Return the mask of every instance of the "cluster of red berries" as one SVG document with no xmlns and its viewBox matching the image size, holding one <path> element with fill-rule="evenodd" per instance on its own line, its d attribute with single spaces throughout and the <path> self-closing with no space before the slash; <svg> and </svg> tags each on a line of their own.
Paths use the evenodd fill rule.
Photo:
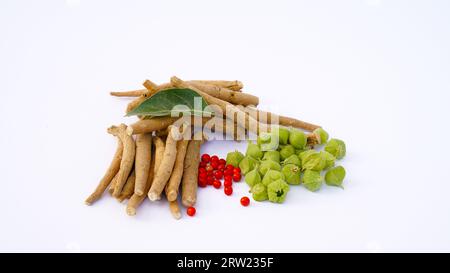
<svg viewBox="0 0 450 273">
<path fill-rule="evenodd" d="M 206 187 L 210 185 L 219 190 L 222 186 L 221 178 L 225 179 L 224 180 L 224 193 L 227 195 L 231 195 L 233 192 L 232 183 L 241 181 L 242 177 L 240 168 L 232 165 L 227 165 L 225 159 L 219 159 L 219 157 L 215 155 L 211 156 L 208 154 L 203 154 L 201 157 L 201 161 L 199 165 L 198 174 L 198 183 L 199 187 Z"/>
<path fill-rule="evenodd" d="M 222 185 L 221 179 L 224 178 L 224 193 L 229 196 L 233 194 L 233 186 L 232 188 L 233 181 L 237 182 L 241 181 L 242 177 L 240 168 L 229 164 L 227 165 L 225 159 L 219 159 L 219 157 L 215 155 L 211 156 L 208 154 L 203 154 L 201 157 L 201 161 L 198 168 L 198 183 L 199 187 L 203 187 L 212 186 L 217 189 L 221 189 Z M 248 206 L 251 200 L 247 197 L 241 197 L 240 203 L 244 206 Z M 189 207 L 187 210 L 187 214 L 190 216 L 194 216 L 196 212 L 195 207 Z"/>
</svg>

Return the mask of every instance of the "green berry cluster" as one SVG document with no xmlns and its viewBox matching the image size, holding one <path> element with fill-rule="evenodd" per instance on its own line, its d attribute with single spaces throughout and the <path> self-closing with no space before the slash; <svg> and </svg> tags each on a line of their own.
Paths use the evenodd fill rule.
<svg viewBox="0 0 450 273">
<path fill-rule="evenodd" d="M 345 169 L 341 166 L 335 167 L 336 160 L 341 159 L 346 155 L 346 147 L 344 141 L 337 139 L 332 139 L 328 140 L 329 136 L 327 132 L 321 128 L 315 130 L 310 137 L 314 137 L 314 143 L 319 144 L 318 147 L 323 147 L 323 150 L 316 150 L 308 144 L 308 136 L 302 131 L 295 129 L 289 129 L 281 127 L 277 127 L 271 131 L 273 132 L 261 134 L 258 138 L 256 143 L 249 142 L 245 156 L 240 153 L 235 152 L 234 156 L 240 159 L 238 165 L 245 176 L 245 181 L 249 186 L 254 200 L 259 201 L 263 201 L 268 200 L 275 203 L 283 203 L 291 185 L 302 185 L 307 189 L 314 192 L 319 190 L 324 182 L 330 186 L 336 186 L 342 188 L 342 184 L 345 177 Z"/>
</svg>

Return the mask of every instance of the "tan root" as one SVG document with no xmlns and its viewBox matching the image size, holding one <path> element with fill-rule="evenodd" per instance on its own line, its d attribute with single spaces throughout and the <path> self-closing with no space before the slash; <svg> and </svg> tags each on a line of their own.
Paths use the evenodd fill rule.
<svg viewBox="0 0 450 273">
<path fill-rule="evenodd" d="M 156 173 L 155 178 L 148 194 L 149 199 L 152 201 L 161 200 L 161 194 L 169 179 L 171 175 L 176 158 L 177 150 L 177 141 L 175 138 L 173 133 L 169 131 L 169 133 L 167 137 L 166 142 L 164 153 L 161 163 L 160 167 Z"/>
<path fill-rule="evenodd" d="M 200 148 L 203 140 L 195 140 L 202 136 L 202 132 L 198 132 L 193 140 L 189 141 L 184 162 L 184 171 L 182 179 L 182 204 L 187 207 L 192 206 L 196 203 L 197 196 L 198 182 L 198 166 L 200 162 Z"/>
<path fill-rule="evenodd" d="M 121 124 L 118 126 L 113 126 L 107 129 L 109 133 L 120 138 L 124 146 L 122 158 L 120 164 L 120 168 L 118 173 L 116 185 L 113 194 L 114 197 L 119 197 L 121 192 L 132 169 L 134 163 L 135 155 L 135 143 L 133 138 L 126 133 L 127 126 L 125 124 Z"/>
<path fill-rule="evenodd" d="M 136 153 L 135 164 L 136 180 L 134 192 L 138 195 L 144 195 L 145 186 L 147 182 L 151 160 L 151 144 L 152 138 L 151 134 L 139 134 L 136 138 Z"/>
<path fill-rule="evenodd" d="M 168 201 L 174 201 L 177 199 L 179 188 L 183 174 L 184 166 L 184 162 L 187 148 L 189 141 L 187 140 L 180 140 L 177 144 L 177 151 L 176 158 L 172 173 L 168 182 L 165 189 L 166 194 Z"/>
<path fill-rule="evenodd" d="M 115 154 L 111 163 L 105 174 L 92 194 L 85 200 L 85 204 L 90 205 L 100 198 L 106 189 L 107 189 L 111 182 L 119 171 L 122 159 L 122 156 L 124 148 L 122 141 L 118 137 L 118 142 Z"/>
</svg>

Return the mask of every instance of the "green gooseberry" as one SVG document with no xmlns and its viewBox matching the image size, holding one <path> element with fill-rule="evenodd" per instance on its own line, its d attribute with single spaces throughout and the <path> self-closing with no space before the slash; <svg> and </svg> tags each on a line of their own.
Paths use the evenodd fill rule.
<svg viewBox="0 0 450 273">
<path fill-rule="evenodd" d="M 255 168 L 254 170 L 253 170 L 249 172 L 245 175 L 245 182 L 251 187 L 259 183 L 261 183 L 261 177 L 259 173 Z"/>
<path fill-rule="evenodd" d="M 241 161 L 239 164 L 239 168 L 240 168 L 242 173 L 245 175 L 252 170 L 254 170 L 258 165 L 258 160 L 250 156 L 245 156 Z"/>
<path fill-rule="evenodd" d="M 289 185 L 284 181 L 280 179 L 278 180 L 273 182 L 267 186 L 267 190 L 268 196 L 269 201 L 276 203 L 283 203 L 289 190 Z"/>
<path fill-rule="evenodd" d="M 345 143 L 341 140 L 337 139 L 330 139 L 324 148 L 325 150 L 326 151 L 333 155 L 336 159 L 341 159 L 345 156 L 346 152 L 346 147 Z"/>
<path fill-rule="evenodd" d="M 301 168 L 293 164 L 288 164 L 283 167 L 281 172 L 284 176 L 287 183 L 295 185 L 299 185 L 301 182 Z"/>
<path fill-rule="evenodd" d="M 343 188 L 342 184 L 344 179 L 346 175 L 346 173 L 345 169 L 341 166 L 337 166 L 327 171 L 325 175 L 325 180 L 326 184 L 330 186 L 334 186 L 338 187 Z"/>
<path fill-rule="evenodd" d="M 268 195 L 266 186 L 261 183 L 258 183 L 253 186 L 250 191 L 252 194 L 253 199 L 256 201 L 264 201 L 268 199 Z"/>
<path fill-rule="evenodd" d="M 264 133 L 260 133 L 257 139 L 257 143 L 259 147 L 260 147 L 262 151 L 266 151 L 277 150 L 278 146 L 279 148 L 279 143 L 278 136 L 279 135 L 267 132 L 262 132 Z"/>
<path fill-rule="evenodd" d="M 286 128 L 278 126 L 273 126 L 272 129 L 273 134 L 277 134 L 279 139 L 279 143 L 283 145 L 289 144 L 288 143 L 290 131 Z"/>
<path fill-rule="evenodd" d="M 281 160 L 285 160 L 286 159 L 295 153 L 295 148 L 291 145 L 285 145 L 285 146 L 281 148 L 280 153 Z"/>
<path fill-rule="evenodd" d="M 314 192 L 319 190 L 320 189 L 324 179 L 323 176 L 321 176 L 320 172 L 311 170 L 307 170 L 304 172 L 303 179 L 303 184 L 307 190 Z"/>
<path fill-rule="evenodd" d="M 246 152 L 246 156 L 250 156 L 256 159 L 261 159 L 263 155 L 263 153 L 258 145 L 251 142 L 249 142 L 247 148 Z"/>
<path fill-rule="evenodd" d="M 282 165 L 293 164 L 299 167 L 301 167 L 301 162 L 299 158 L 296 154 L 294 154 L 285 159 L 282 163 Z"/>
<path fill-rule="evenodd" d="M 329 136 L 329 135 L 325 130 L 321 128 L 318 128 L 314 130 L 313 133 L 318 136 L 319 144 L 323 144 L 327 143 Z"/>
<path fill-rule="evenodd" d="M 241 152 L 237 151 L 235 151 L 227 154 L 226 160 L 226 164 L 230 164 L 234 166 L 234 167 L 238 167 L 239 165 L 239 164 L 244 157 L 244 156 Z"/>
<path fill-rule="evenodd" d="M 300 152 L 299 155 L 298 154 L 300 160 L 302 161 L 311 154 L 316 153 L 316 151 L 314 150 L 307 150 Z"/>
<path fill-rule="evenodd" d="M 275 181 L 280 179 L 284 180 L 285 178 L 284 174 L 279 171 L 273 170 L 268 170 L 264 176 L 262 180 L 262 185 L 263 183 L 266 187 L 267 186 L 271 183 Z"/>
<path fill-rule="evenodd" d="M 265 151 L 263 158 L 262 157 L 263 162 L 265 160 L 272 160 L 276 162 L 280 162 L 280 155 L 279 151 L 268 151 L 266 153 Z"/>
<path fill-rule="evenodd" d="M 302 157 L 302 168 L 303 170 L 307 170 L 320 171 L 324 169 L 326 164 L 325 158 L 323 157 L 321 153 L 314 151 L 313 151 Z"/>
<path fill-rule="evenodd" d="M 289 137 L 289 142 L 294 148 L 299 149 L 304 149 L 307 143 L 307 138 L 304 132 L 299 130 L 294 129 L 292 130 L 291 131 Z"/>
<path fill-rule="evenodd" d="M 267 161 L 262 161 L 259 167 L 259 170 L 260 174 L 264 176 L 267 172 L 268 170 L 272 170 L 281 171 L 281 167 L 279 163 L 272 160 L 265 160 Z"/>
<path fill-rule="evenodd" d="M 334 156 L 328 152 L 326 151 L 321 151 L 320 153 L 322 157 L 325 162 L 325 165 L 324 169 L 328 169 L 334 166 L 335 164 L 335 160 L 336 160 Z"/>
</svg>

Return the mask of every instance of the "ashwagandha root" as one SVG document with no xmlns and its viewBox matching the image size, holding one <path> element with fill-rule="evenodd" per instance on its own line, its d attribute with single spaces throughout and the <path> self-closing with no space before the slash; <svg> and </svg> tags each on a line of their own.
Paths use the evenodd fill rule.
<svg viewBox="0 0 450 273">
<path fill-rule="evenodd" d="M 200 162 L 200 151 L 202 140 L 197 140 L 201 135 L 203 139 L 203 132 L 197 132 L 193 140 L 189 141 L 184 162 L 184 171 L 182 179 L 182 203 L 185 207 L 189 207 L 195 205 L 197 199 L 198 179 L 198 166 Z"/>
<path fill-rule="evenodd" d="M 117 181 L 117 173 L 112 180 L 109 186 L 108 191 L 110 194 L 111 195 L 112 195 Z"/>
<path fill-rule="evenodd" d="M 126 199 L 129 199 L 134 193 L 135 184 L 136 180 L 136 170 L 134 169 L 129 176 L 120 194 L 116 199 L 121 203 Z"/>
<path fill-rule="evenodd" d="M 180 219 L 182 215 L 181 212 L 178 202 L 178 200 L 173 200 L 175 201 L 169 201 L 169 208 L 172 215 L 176 220 Z"/>
<path fill-rule="evenodd" d="M 158 137 L 154 137 L 154 147 L 155 145 L 154 157 L 153 176 L 151 184 L 148 191 L 147 192 L 147 196 L 149 196 L 149 192 L 155 178 L 156 174 L 158 171 L 161 165 L 165 151 L 165 144 L 162 138 Z"/>
<path fill-rule="evenodd" d="M 124 146 L 120 138 L 118 138 L 118 142 L 115 154 L 114 155 L 113 159 L 105 174 L 92 194 L 85 200 L 85 204 L 90 205 L 100 198 L 111 182 L 119 171 L 121 163 Z"/>
<path fill-rule="evenodd" d="M 283 126 L 287 127 L 291 127 L 295 128 L 302 129 L 309 131 L 313 131 L 321 126 L 306 122 L 297 119 L 284 116 L 280 116 L 273 113 L 259 110 L 253 107 L 236 106 L 239 108 L 246 111 L 257 120 L 262 123 L 271 124 L 273 117 L 278 117 L 278 123 Z"/>
<path fill-rule="evenodd" d="M 214 97 L 210 95 L 203 92 L 197 88 L 186 82 L 174 76 L 171 78 L 171 82 L 174 86 L 182 88 L 189 88 L 195 91 L 203 97 L 208 104 L 213 105 L 217 105 L 222 111 L 226 116 L 228 112 L 230 112 L 239 117 L 240 115 L 245 118 L 236 118 L 227 116 L 230 120 L 235 120 L 238 125 L 253 133 L 258 134 L 260 131 L 265 132 L 270 131 L 270 126 L 259 122 L 244 111 L 243 111 L 234 105 L 230 103 Z M 252 123 L 256 126 L 251 126 Z"/>
<path fill-rule="evenodd" d="M 236 81 L 217 80 L 193 80 L 188 82 L 193 83 L 198 83 L 212 85 L 223 88 L 226 88 L 233 91 L 241 92 L 241 89 L 243 89 L 243 83 L 240 81 L 234 80 Z"/>
<path fill-rule="evenodd" d="M 136 153 L 135 164 L 136 180 L 134 192 L 138 195 L 143 195 L 149 172 L 150 165 L 151 161 L 151 150 L 152 144 L 151 146 L 152 137 L 150 133 L 148 134 L 141 134 L 137 135 L 136 140 Z"/>
<path fill-rule="evenodd" d="M 179 119 L 178 117 L 154 117 L 156 118 L 140 120 L 128 126 L 127 133 L 129 135 L 137 134 L 150 133 L 154 131 L 157 131 L 165 129 Z"/>
<path fill-rule="evenodd" d="M 177 144 L 177 151 L 175 163 L 169 180 L 166 186 L 165 190 L 168 201 L 176 201 L 177 199 L 179 188 L 183 174 L 184 166 L 184 162 L 187 148 L 189 141 L 187 140 L 180 140 Z"/>
<path fill-rule="evenodd" d="M 219 99 L 229 102 L 233 104 L 239 104 L 247 106 L 250 105 L 257 106 L 259 103 L 259 98 L 253 95 L 246 93 L 238 92 L 225 88 L 209 84 L 194 82 L 188 82 L 188 84 L 197 88 L 203 92 Z"/>
<path fill-rule="evenodd" d="M 127 127 L 125 124 L 121 124 L 118 126 L 112 126 L 108 129 L 108 133 L 109 133 L 120 138 L 123 144 L 123 153 L 120 164 L 120 168 L 118 172 L 117 180 L 115 188 L 113 194 L 114 197 L 119 197 L 122 190 L 131 171 L 134 163 L 135 155 L 135 143 L 133 138 L 126 133 Z"/>
<path fill-rule="evenodd" d="M 154 139 L 155 151 L 155 161 L 154 170 L 155 176 L 158 171 L 160 167 L 164 155 L 165 149 L 165 143 L 162 138 L 158 137 L 155 137 Z"/>
<path fill-rule="evenodd" d="M 213 80 L 193 80 L 187 82 L 191 83 L 206 84 L 228 89 L 237 92 L 241 92 L 243 87 L 243 83 L 239 81 Z M 110 92 L 110 95 L 120 97 L 137 97 L 145 95 L 147 97 L 149 96 L 148 92 L 149 92 L 147 87 L 146 89 L 142 89 L 126 91 Z M 157 86 L 150 83 L 144 82 L 144 86 L 150 86 L 155 89 L 159 89 L 159 90 L 166 89 L 171 87 L 170 83 L 163 84 L 154 88 Z"/>
<path fill-rule="evenodd" d="M 155 152 L 153 151 L 151 158 L 151 162 L 148 176 L 144 192 L 144 195 L 138 195 L 135 193 L 131 196 L 129 201 L 128 201 L 126 209 L 126 213 L 130 216 L 132 216 L 136 215 L 137 209 L 140 205 L 145 199 L 150 188 L 154 177 L 155 161 Z"/>
<path fill-rule="evenodd" d="M 116 92 L 110 92 L 111 97 L 112 96 L 121 97 L 138 97 L 144 95 L 146 90 L 145 89 L 141 89 L 139 90 L 124 91 Z"/>
<path fill-rule="evenodd" d="M 167 137 L 166 142 L 164 153 L 161 163 L 160 167 L 156 173 L 155 178 L 148 194 L 150 200 L 152 201 L 161 200 L 161 194 L 165 187 L 171 175 L 174 165 L 176 159 L 177 149 L 177 141 L 174 136 L 174 133 L 169 131 L 169 133 Z"/>
</svg>

